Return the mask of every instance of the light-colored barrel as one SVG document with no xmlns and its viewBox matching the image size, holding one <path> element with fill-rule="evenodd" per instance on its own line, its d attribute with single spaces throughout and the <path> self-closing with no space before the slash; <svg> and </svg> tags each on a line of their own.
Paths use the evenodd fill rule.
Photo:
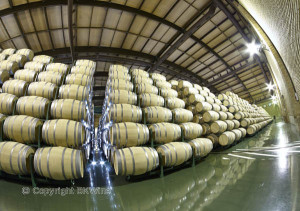
<svg viewBox="0 0 300 211">
<path fill-rule="evenodd" d="M 87 120 L 87 113 L 86 106 L 85 102 L 79 101 L 80 100 L 68 99 L 58 99 L 60 100 L 55 100 L 52 102 L 50 112 L 52 120 L 53 119 L 68 119 L 72 120 L 77 121 Z"/>
<path fill-rule="evenodd" d="M 0 61 L 2 61 L 6 60 L 7 56 L 6 54 L 0 53 Z"/>
<path fill-rule="evenodd" d="M 24 81 L 16 79 L 12 80 L 5 81 L 2 87 L 2 91 L 3 93 L 7 93 L 12 94 L 18 97 L 23 96 L 25 95 L 28 85 L 28 83 Z"/>
<path fill-rule="evenodd" d="M 205 96 L 206 102 L 207 102 L 211 104 L 214 104 L 214 99 L 208 96 L 206 98 Z"/>
<path fill-rule="evenodd" d="M 203 130 L 201 125 L 196 123 L 189 122 L 180 124 L 180 125 L 181 128 L 185 139 L 194 139 L 200 137 L 202 134 Z"/>
<path fill-rule="evenodd" d="M 216 104 L 221 106 L 222 104 L 222 103 L 219 99 L 215 98 L 214 99 L 214 100 Z"/>
<path fill-rule="evenodd" d="M 215 103 L 213 104 L 212 105 L 212 110 L 216 111 L 217 112 L 221 111 L 221 109 L 220 105 L 219 105 Z"/>
<path fill-rule="evenodd" d="M 209 138 L 213 144 L 213 146 L 218 146 L 219 144 L 219 137 L 215 134 L 211 134 L 207 136 L 208 140 Z"/>
<path fill-rule="evenodd" d="M 198 94 L 193 94 L 189 96 L 188 100 L 190 104 L 195 104 L 203 102 L 205 102 L 205 99 L 202 95 Z"/>
<path fill-rule="evenodd" d="M 180 80 L 178 83 L 178 87 L 179 89 L 183 89 L 185 87 L 193 87 L 193 84 L 188 81 Z"/>
<path fill-rule="evenodd" d="M 199 94 L 199 91 L 196 89 L 192 87 L 185 87 L 183 90 L 183 95 L 186 96 L 191 95 L 195 95 Z"/>
<path fill-rule="evenodd" d="M 85 59 L 78 59 L 75 64 L 77 66 L 86 66 L 94 68 L 96 67 L 96 62 L 91 60 Z"/>
<path fill-rule="evenodd" d="M 227 98 L 229 97 L 224 94 L 219 94 L 218 97 L 219 100 L 223 101 L 229 99 Z"/>
<path fill-rule="evenodd" d="M 176 90 L 163 88 L 161 90 L 160 88 L 160 93 L 162 97 L 166 98 L 171 97 L 178 97 L 178 92 Z"/>
<path fill-rule="evenodd" d="M 232 113 L 228 112 L 226 112 L 227 116 L 228 121 L 229 120 L 233 120 L 234 119 L 234 115 Z"/>
<path fill-rule="evenodd" d="M 122 65 L 114 64 L 115 65 L 110 65 L 109 72 L 109 73 L 114 72 L 123 72 L 128 73 L 129 71 L 127 67 Z"/>
<path fill-rule="evenodd" d="M 210 103 L 206 102 L 200 102 L 196 104 L 195 108 L 197 112 L 204 112 L 212 110 L 213 107 Z"/>
<path fill-rule="evenodd" d="M 149 73 L 147 71 L 140 69 L 133 69 L 131 70 L 130 71 L 130 72 L 132 76 L 136 76 L 149 77 Z"/>
<path fill-rule="evenodd" d="M 172 86 L 169 82 L 165 81 L 156 81 L 155 84 L 156 87 L 161 88 L 167 89 L 171 89 Z"/>
<path fill-rule="evenodd" d="M 178 98 L 174 97 L 170 98 L 166 98 L 166 106 L 170 109 L 183 108 L 185 107 L 185 102 L 182 100 Z"/>
<path fill-rule="evenodd" d="M 234 129 L 238 129 L 240 126 L 240 122 L 239 121 L 234 119 L 235 120 L 231 120 L 234 122 Z"/>
<path fill-rule="evenodd" d="M 208 97 L 209 96 L 208 92 L 204 90 L 200 90 L 199 94 L 205 97 Z"/>
<path fill-rule="evenodd" d="M 33 157 L 35 150 L 31 147 L 20 143 L 9 141 L 2 141 L 4 142 L 0 142 L 0 170 L 13 175 L 26 175 L 30 174 L 30 160 L 29 156 L 32 155 Z"/>
<path fill-rule="evenodd" d="M 73 99 L 83 101 L 87 100 L 89 95 L 89 90 L 87 87 L 78 85 L 70 84 L 72 85 L 64 85 L 59 88 L 59 95 L 58 93 L 59 98 L 64 99 Z"/>
<path fill-rule="evenodd" d="M 201 125 L 203 129 L 203 133 L 201 134 L 206 135 L 207 135 L 211 133 L 211 128 L 209 124 L 205 123 L 203 124 L 201 124 Z"/>
<path fill-rule="evenodd" d="M 16 79 L 25 81 L 30 83 L 34 81 L 35 81 L 37 73 L 36 71 L 27 69 L 20 69 L 22 70 L 17 70 L 14 75 L 15 80 Z"/>
<path fill-rule="evenodd" d="M 221 111 L 226 112 L 228 111 L 227 107 L 223 105 L 220 105 Z"/>
<path fill-rule="evenodd" d="M 30 49 L 20 49 L 16 51 L 16 54 L 23 55 L 26 57 L 27 61 L 32 61 L 34 56 L 34 52 Z"/>
<path fill-rule="evenodd" d="M 109 131 L 107 139 L 108 139 L 111 144 L 119 148 L 137 146 L 143 145 L 149 141 L 149 131 L 147 126 L 143 124 L 141 124 L 130 122 L 124 122 L 120 123 L 117 123 L 113 124 Z"/>
<path fill-rule="evenodd" d="M 13 112 L 17 101 L 19 99 L 14 95 L 6 93 L 0 93 L 0 113 L 3 114 L 8 115 L 12 115 Z"/>
<path fill-rule="evenodd" d="M 193 153 L 195 157 L 204 157 L 209 154 L 212 150 L 213 148 L 213 144 L 211 140 L 207 138 L 199 138 L 192 140 L 188 142 L 192 148 L 193 149 Z"/>
<path fill-rule="evenodd" d="M 8 71 L 6 70 L 0 70 L 0 84 L 2 84 L 6 81 L 9 80 L 10 75 Z"/>
<path fill-rule="evenodd" d="M 33 59 L 33 61 L 42 63 L 47 64 L 48 64 L 52 63 L 53 59 L 53 57 L 45 55 L 37 55 L 39 56 L 35 56 Z"/>
<path fill-rule="evenodd" d="M 114 90 L 109 93 L 109 98 L 108 96 L 109 102 L 110 102 L 114 104 L 127 104 L 136 105 L 137 103 L 137 95 L 134 93 L 129 91 L 121 90 Z"/>
<path fill-rule="evenodd" d="M 223 121 L 219 120 L 216 121 L 211 124 L 211 132 L 216 134 L 217 133 L 222 133 L 226 131 L 228 127 L 227 123 Z"/>
<path fill-rule="evenodd" d="M 14 55 L 10 55 L 7 59 L 9 61 L 15 62 L 17 63 L 19 68 L 20 68 L 24 67 L 25 63 L 26 63 L 27 59 L 25 56 L 17 54 L 12 54 Z"/>
<path fill-rule="evenodd" d="M 110 108 L 108 116 L 108 120 L 111 121 L 115 122 L 113 123 L 126 122 L 134 122 L 138 123 L 141 122 L 142 118 L 142 110 L 140 107 L 128 104 L 113 104 Z"/>
<path fill-rule="evenodd" d="M 19 67 L 17 63 L 17 62 L 6 60 L 2 61 L 0 61 L 0 70 L 4 70 L 8 71 L 12 76 L 19 68 Z"/>
<path fill-rule="evenodd" d="M 34 82 L 30 84 L 28 88 L 27 95 L 32 96 L 38 96 L 46 98 L 52 100 L 54 99 L 57 91 L 57 86 L 54 84 L 47 82 Z"/>
<path fill-rule="evenodd" d="M 54 120 L 49 120 L 45 121 L 45 122 L 42 129 L 42 138 L 43 142 L 49 145 L 68 147 L 78 147 L 82 145 L 85 141 L 85 130 L 81 122 L 73 121 L 74 120 L 60 119 L 56 119 Z"/>
<path fill-rule="evenodd" d="M 147 147 L 128 147 L 130 148 L 120 149 L 115 151 L 114 156 L 114 168 L 117 176 L 118 175 L 140 175 L 155 169 L 159 166 L 159 159 L 157 151 L 153 148 Z"/>
<path fill-rule="evenodd" d="M 155 94 L 157 95 L 158 93 L 158 88 L 150 84 L 144 83 L 140 83 L 142 84 L 138 84 L 136 90 L 138 94 L 146 93 Z"/>
<path fill-rule="evenodd" d="M 250 118 L 244 118 L 246 119 L 242 119 L 241 124 L 241 126 L 245 128 L 251 125 L 251 122 L 253 125 L 253 120 L 252 122 Z"/>
<path fill-rule="evenodd" d="M 170 80 L 169 83 L 171 83 L 172 86 L 178 86 L 178 81 L 176 80 Z"/>
<path fill-rule="evenodd" d="M 196 114 L 194 115 L 193 116 L 193 121 L 194 123 L 198 123 L 199 124 L 202 118 L 202 115 L 200 114 Z"/>
<path fill-rule="evenodd" d="M 155 123 L 166 122 L 170 122 L 172 119 L 172 114 L 171 110 L 168 109 L 163 107 L 153 106 L 152 107 L 148 107 L 144 108 L 145 118 L 146 122 L 151 124 Z"/>
<path fill-rule="evenodd" d="M 110 80 L 110 82 L 106 85 L 108 86 L 106 86 L 108 90 L 120 90 L 133 91 L 133 84 L 130 82 L 125 80 L 119 79 L 112 79 L 114 80 Z"/>
<path fill-rule="evenodd" d="M 46 67 L 46 71 L 48 72 L 52 72 L 59 73 L 62 75 L 66 75 L 67 74 L 69 70 L 69 66 L 65 64 L 61 63 L 50 63 L 52 64 L 48 64 Z"/>
<path fill-rule="evenodd" d="M 242 133 L 242 138 L 244 138 L 247 134 L 247 132 L 245 128 L 238 128 L 238 131 L 239 129 Z"/>
<path fill-rule="evenodd" d="M 37 62 L 31 61 L 33 62 L 27 62 L 24 67 L 24 69 L 27 69 L 32 70 L 36 72 L 42 72 L 44 70 L 45 64 L 43 63 Z"/>
<path fill-rule="evenodd" d="M 4 49 L 2 52 L 2 54 L 11 55 L 15 53 L 16 49 L 10 48 L 6 48 L 8 49 Z"/>
<path fill-rule="evenodd" d="M 22 115 L 17 115 L 13 116 L 8 116 L 5 120 L 3 127 L 3 129 L 5 136 L 15 141 L 22 143 L 37 143 L 40 133 L 39 126 L 40 126 L 44 125 L 42 121 L 36 118 L 28 116 Z"/>
<path fill-rule="evenodd" d="M 74 84 L 84 86 L 91 86 L 92 84 L 92 78 L 89 76 L 81 74 L 70 74 L 66 76 L 65 84 Z"/>
<path fill-rule="evenodd" d="M 43 72 L 39 73 L 37 80 L 38 81 L 40 81 L 52 83 L 58 86 L 60 86 L 62 82 L 62 76 L 61 74 L 57 72 L 53 72 L 47 71 L 48 72 Z"/>
<path fill-rule="evenodd" d="M 94 72 L 94 69 L 90 67 L 86 66 L 73 66 L 71 69 L 70 73 L 73 74 L 81 74 L 89 76 L 93 76 Z"/>
<path fill-rule="evenodd" d="M 80 150 L 73 149 L 62 147 L 46 147 L 42 148 L 38 148 L 34 156 L 34 168 L 36 173 L 41 176 L 56 180 L 67 180 L 83 178 L 84 172 L 84 165 L 82 151 Z"/>
<path fill-rule="evenodd" d="M 166 81 L 166 77 L 164 75 L 157 73 L 151 73 L 151 77 L 153 80 L 160 81 Z"/>
<path fill-rule="evenodd" d="M 195 106 L 191 105 L 189 105 L 186 109 L 190 111 L 194 114 L 197 114 L 198 113 L 195 108 Z"/>
<path fill-rule="evenodd" d="M 180 123 L 191 122 L 193 119 L 193 113 L 190 111 L 186 109 L 178 108 L 172 110 L 173 116 L 175 123 Z"/>
<path fill-rule="evenodd" d="M 144 83 L 148 84 L 153 85 L 153 79 L 152 79 L 148 77 L 144 77 L 140 75 L 136 75 L 138 76 L 133 77 L 133 82 L 136 84 L 140 84 Z"/>
<path fill-rule="evenodd" d="M 219 144 L 222 146 L 227 146 L 232 144 L 235 140 L 235 133 L 234 133 L 230 131 L 228 131 L 224 132 L 224 133 L 220 135 L 219 140 Z"/>
<path fill-rule="evenodd" d="M 222 111 L 218 112 L 220 117 L 219 118 L 219 119 L 225 121 L 223 120 L 227 120 L 227 113 Z"/>
<path fill-rule="evenodd" d="M 120 79 L 128 81 L 132 80 L 131 79 L 131 77 L 128 73 L 119 71 L 114 71 L 109 73 L 109 78 L 112 79 Z"/>
<path fill-rule="evenodd" d="M 203 118 L 204 122 L 212 122 L 217 121 L 220 117 L 219 113 L 214 111 L 207 111 L 203 114 Z"/>
<path fill-rule="evenodd" d="M 192 148 L 188 143 L 182 142 L 174 142 L 166 144 L 160 146 L 156 149 L 159 155 L 160 154 L 161 154 L 162 158 L 160 165 L 161 165 L 165 167 L 177 166 L 183 163 L 188 160 L 192 157 Z"/>
<path fill-rule="evenodd" d="M 256 125 L 250 125 L 247 129 L 247 134 L 252 135 L 256 133 L 257 131 L 258 133 L 258 127 L 257 129 Z"/>
<path fill-rule="evenodd" d="M 164 106 L 164 98 L 158 95 L 146 93 L 144 94 L 139 95 L 140 105 L 141 107 L 158 106 Z"/>
<path fill-rule="evenodd" d="M 201 86 L 197 84 L 193 84 L 193 87 L 197 89 L 198 91 L 202 90 L 202 87 Z"/>
<path fill-rule="evenodd" d="M 241 130 L 235 129 L 234 129 L 231 131 L 235 134 L 236 140 L 237 141 L 241 139 L 243 135 Z"/>
<path fill-rule="evenodd" d="M 225 122 L 227 125 L 227 130 L 230 131 L 234 129 L 235 125 L 235 123 L 231 120 L 225 120 Z"/>
<path fill-rule="evenodd" d="M 233 105 L 229 107 L 229 112 L 234 113 L 239 111 L 239 107 L 237 105 Z"/>
<path fill-rule="evenodd" d="M 21 115 L 26 115 L 42 119 L 45 119 L 47 115 L 49 112 L 49 107 L 50 101 L 47 99 L 42 97 L 32 96 L 25 96 L 18 99 L 16 107 L 16 112 Z"/>
<path fill-rule="evenodd" d="M 178 140 L 181 136 L 181 129 L 179 125 L 170 123 L 157 123 L 149 126 L 149 130 L 152 130 L 152 136 L 155 142 L 158 143 L 167 143 Z"/>
</svg>

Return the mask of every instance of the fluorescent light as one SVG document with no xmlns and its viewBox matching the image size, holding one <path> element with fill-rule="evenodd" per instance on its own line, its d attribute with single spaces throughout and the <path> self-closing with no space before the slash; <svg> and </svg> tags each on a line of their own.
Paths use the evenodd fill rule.
<svg viewBox="0 0 300 211">
<path fill-rule="evenodd" d="M 251 56 L 255 54 L 258 54 L 259 53 L 260 45 L 258 45 L 254 42 L 256 41 L 252 41 L 251 43 L 246 44 L 248 52 L 250 53 L 250 57 Z"/>
</svg>

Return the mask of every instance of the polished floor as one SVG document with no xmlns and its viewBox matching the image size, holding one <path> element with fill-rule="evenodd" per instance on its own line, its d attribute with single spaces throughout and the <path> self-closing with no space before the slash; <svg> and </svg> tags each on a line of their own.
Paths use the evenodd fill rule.
<svg viewBox="0 0 300 211">
<path fill-rule="evenodd" d="M 299 188 L 300 176 L 300 134 L 292 125 L 279 122 L 270 125 L 257 135 L 246 140 L 227 150 L 213 153 L 194 167 L 186 168 L 169 174 L 162 178 L 156 177 L 129 182 L 123 177 L 118 177 L 113 175 L 111 167 L 105 161 L 99 161 L 88 167 L 89 174 L 72 188 L 68 189 L 27 188 L 28 184 L 22 184 L 11 181 L 0 180 L 0 210 L 105 210 L 126 210 L 130 211 L 139 210 L 220 210 L 228 211 L 243 210 L 270 210 L 274 211 L 293 210 L 300 210 L 300 192 Z M 88 186 L 102 188 L 83 189 Z"/>
</svg>

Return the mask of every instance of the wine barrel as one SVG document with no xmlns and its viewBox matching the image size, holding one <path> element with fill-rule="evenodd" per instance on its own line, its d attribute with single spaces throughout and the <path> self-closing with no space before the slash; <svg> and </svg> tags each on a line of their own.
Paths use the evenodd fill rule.
<svg viewBox="0 0 300 211">
<path fill-rule="evenodd" d="M 235 135 L 236 139 L 236 141 L 239 141 L 242 137 L 243 136 L 242 131 L 237 129 L 233 129 L 232 131 Z"/>
<path fill-rule="evenodd" d="M 224 100 L 223 103 L 224 106 L 228 107 L 233 105 L 233 101 L 231 100 Z"/>
<path fill-rule="evenodd" d="M 26 69 L 23 69 L 16 71 L 14 75 L 14 79 L 22 80 L 30 83 L 35 81 L 37 73 L 33 70 Z"/>
<path fill-rule="evenodd" d="M 30 174 L 30 161 L 29 157 L 30 155 L 34 155 L 35 150 L 31 147 L 20 143 L 9 141 L 2 141 L 4 142 L 0 142 L 0 170 L 13 175 L 26 175 Z"/>
<path fill-rule="evenodd" d="M 152 130 L 152 136 L 153 140 L 157 143 L 166 143 L 178 140 L 181 136 L 181 129 L 179 125 L 170 123 L 157 123 L 149 126 L 149 130 Z"/>
<path fill-rule="evenodd" d="M 65 64 L 61 63 L 50 63 L 52 64 L 48 64 L 46 67 L 46 72 L 58 73 L 62 75 L 64 75 L 68 74 L 69 70 L 69 66 Z M 86 77 L 90 77 L 85 75 L 84 75 Z"/>
<path fill-rule="evenodd" d="M 8 71 L 6 70 L 0 70 L 0 84 L 2 84 L 6 81 L 10 79 L 9 78 L 10 76 Z"/>
<path fill-rule="evenodd" d="M 128 147 L 130 148 L 120 149 L 115 151 L 114 156 L 114 168 L 117 176 L 118 175 L 140 175 L 155 169 L 159 166 L 159 159 L 157 151 L 153 148 L 147 147 Z"/>
<path fill-rule="evenodd" d="M 202 115 L 200 114 L 195 114 L 197 115 L 193 115 L 193 122 L 196 123 L 200 124 L 200 122 L 202 119 Z"/>
<path fill-rule="evenodd" d="M 211 124 L 211 132 L 216 134 L 217 133 L 222 133 L 226 131 L 228 127 L 227 123 L 223 121 L 218 120 L 216 121 Z"/>
<path fill-rule="evenodd" d="M 245 116 L 244 112 L 238 112 L 234 115 L 235 119 L 239 120 L 245 118 Z"/>
<path fill-rule="evenodd" d="M 109 72 L 109 73 L 114 72 L 123 72 L 128 73 L 128 68 L 126 66 L 120 65 L 114 64 L 116 65 L 110 65 Z"/>
<path fill-rule="evenodd" d="M 193 87 L 193 84 L 188 81 L 180 80 L 178 83 L 178 88 L 181 89 L 185 88 L 186 87 Z"/>
<path fill-rule="evenodd" d="M 34 62 L 39 62 L 44 64 L 48 64 L 52 63 L 52 62 L 54 58 L 50 56 L 44 55 L 37 55 L 39 56 L 35 56 L 33 59 Z"/>
<path fill-rule="evenodd" d="M 211 104 L 214 104 L 214 99 L 208 96 L 206 98 L 205 96 L 206 102 L 207 102 Z"/>
<path fill-rule="evenodd" d="M 193 84 L 193 87 L 198 90 L 198 91 L 203 90 L 201 86 L 197 84 Z"/>
<path fill-rule="evenodd" d="M 230 131 L 234 129 L 235 125 L 235 123 L 231 120 L 225 120 L 225 122 L 227 125 L 227 130 Z"/>
<path fill-rule="evenodd" d="M 82 151 L 80 150 L 73 149 L 62 147 L 45 147 L 37 149 L 37 150 L 34 156 L 34 168 L 36 173 L 41 176 L 56 180 L 67 180 L 83 178 L 84 172 L 84 165 Z"/>
<path fill-rule="evenodd" d="M 34 82 L 30 84 L 28 88 L 27 95 L 32 96 L 38 96 L 46 98 L 52 100 L 55 98 L 57 90 L 57 86 L 54 84 L 47 82 Z"/>
<path fill-rule="evenodd" d="M 113 121 L 114 123 L 127 122 L 134 122 L 138 123 L 141 122 L 142 118 L 142 112 L 141 108 L 133 105 L 127 104 L 113 104 L 110 109 L 108 115 L 108 119 L 109 121 Z"/>
<path fill-rule="evenodd" d="M 237 105 L 233 105 L 229 107 L 229 112 L 234 113 L 239 111 L 239 107 Z"/>
<path fill-rule="evenodd" d="M 6 93 L 0 93 L 0 113 L 3 114 L 8 115 L 12 115 L 14 111 L 15 106 L 18 99 L 15 95 L 10 94 Z"/>
<path fill-rule="evenodd" d="M 205 99 L 202 95 L 198 94 L 193 94 L 189 96 L 188 100 L 190 104 L 195 104 L 203 102 L 205 102 Z"/>
<path fill-rule="evenodd" d="M 87 66 L 95 69 L 96 65 L 96 62 L 91 60 L 85 59 L 78 59 L 75 64 L 77 66 Z"/>
<path fill-rule="evenodd" d="M 189 105 L 186 109 L 190 111 L 194 114 L 197 114 L 198 113 L 195 108 L 195 106 L 191 105 Z"/>
<path fill-rule="evenodd" d="M 204 90 L 200 90 L 199 94 L 205 97 L 208 97 L 209 96 L 208 92 Z"/>
<path fill-rule="evenodd" d="M 108 133 L 106 138 L 110 143 L 118 148 L 128 147 L 137 146 L 143 145 L 149 141 L 149 130 L 147 126 L 143 124 L 139 124 L 130 122 L 124 122 L 120 123 L 117 123 L 113 124 Z"/>
<path fill-rule="evenodd" d="M 178 97 L 178 93 L 177 91 L 172 89 L 168 89 L 162 88 L 160 91 L 161 96 L 165 98 L 172 97 Z"/>
<path fill-rule="evenodd" d="M 228 96 L 224 94 L 219 94 L 218 97 L 219 100 L 223 101 L 228 99 Z"/>
<path fill-rule="evenodd" d="M 215 101 L 216 96 L 214 96 L 216 95 L 210 92 L 207 94 L 209 94 L 209 98 L 210 97 Z"/>
<path fill-rule="evenodd" d="M 57 119 L 55 120 L 49 120 L 45 121 L 45 122 L 42 129 L 42 138 L 43 142 L 49 145 L 68 147 L 78 147 L 85 143 L 85 130 L 81 122 L 73 121 L 74 120 L 61 119 Z"/>
<path fill-rule="evenodd" d="M 201 134 L 206 135 L 207 135 L 211 133 L 211 128 L 209 124 L 205 123 L 203 124 L 201 124 L 201 125 L 203 129 L 203 133 Z"/>
<path fill-rule="evenodd" d="M 136 84 L 141 84 L 145 83 L 143 84 L 148 84 L 153 85 L 153 80 L 151 78 L 145 77 L 138 75 L 134 77 L 133 78 L 133 82 Z"/>
<path fill-rule="evenodd" d="M 158 153 L 159 154 L 163 157 L 162 158 L 160 165 L 161 165 L 165 167 L 177 166 L 183 163 L 188 160 L 192 157 L 192 148 L 188 143 L 182 142 L 174 142 L 166 144 L 160 146 L 156 149 Z"/>
<path fill-rule="evenodd" d="M 212 122 L 217 121 L 220 117 L 219 113 L 214 111 L 207 111 L 203 114 L 203 118 L 204 122 Z"/>
<path fill-rule="evenodd" d="M 38 76 L 37 81 L 42 82 L 47 82 L 52 83 L 58 86 L 60 86 L 62 83 L 62 75 L 58 72 L 54 72 L 49 71 L 45 72 L 42 72 L 38 74 Z"/>
<path fill-rule="evenodd" d="M 180 124 L 180 126 L 181 128 L 185 139 L 194 139 L 200 137 L 202 134 L 203 130 L 201 125 L 196 123 L 188 122 L 189 123 L 184 123 Z"/>
<path fill-rule="evenodd" d="M 146 93 L 144 94 L 139 95 L 140 105 L 141 107 L 158 106 L 164 106 L 164 98 L 158 95 Z"/>
<path fill-rule="evenodd" d="M 24 67 L 25 63 L 26 63 L 27 59 L 25 56 L 17 54 L 12 54 L 14 55 L 10 55 L 6 60 L 13 62 L 16 62 L 19 68 L 20 68 Z"/>
<path fill-rule="evenodd" d="M 219 105 L 220 107 L 222 104 L 222 103 L 219 99 L 215 98 L 214 99 L 215 104 Z"/>
<path fill-rule="evenodd" d="M 4 49 L 2 52 L 2 54 L 11 55 L 15 53 L 16 49 L 10 48 L 6 48 L 8 49 Z"/>
<path fill-rule="evenodd" d="M 83 102 L 78 100 L 70 99 L 61 99 L 57 100 L 54 100 L 51 105 L 50 112 L 52 120 L 53 119 L 67 119 L 76 121 L 80 121 L 84 120 L 87 121 L 87 115 L 86 104 Z"/>
<path fill-rule="evenodd" d="M 19 68 L 18 64 L 15 62 L 14 61 L 4 60 L 5 61 L 0 61 L 0 70 L 4 70 L 8 71 L 12 76 Z"/>
<path fill-rule="evenodd" d="M 178 108 L 172 110 L 173 116 L 175 123 L 180 123 L 191 122 L 193 119 L 193 113 L 190 111 L 186 109 Z"/>
<path fill-rule="evenodd" d="M 26 57 L 27 61 L 32 61 L 34 56 L 34 52 L 30 49 L 20 49 L 16 51 L 16 54 L 22 55 Z"/>
<path fill-rule="evenodd" d="M 155 86 L 162 89 L 162 88 L 167 89 L 171 89 L 172 86 L 169 82 L 165 81 L 156 81 L 155 84 Z"/>
<path fill-rule="evenodd" d="M 225 105 L 220 105 L 221 111 L 226 112 L 228 111 L 227 107 L 223 106 Z"/>
<path fill-rule="evenodd" d="M 225 112 L 219 111 L 221 112 L 218 112 L 220 117 L 219 118 L 219 119 L 225 121 L 223 120 L 227 120 L 227 113 Z"/>
<path fill-rule="evenodd" d="M 170 109 L 183 108 L 185 107 L 185 102 L 182 100 L 178 98 L 174 97 L 170 98 L 166 98 L 166 106 Z"/>
<path fill-rule="evenodd" d="M 24 69 L 32 70 L 36 72 L 42 72 L 44 69 L 45 65 L 44 63 L 36 62 L 32 61 L 34 62 L 27 62 L 24 67 Z"/>
<path fill-rule="evenodd" d="M 226 146 L 230 145 L 234 142 L 236 137 L 235 138 L 235 133 L 234 133 L 230 131 L 228 131 L 224 132 L 224 133 L 220 135 L 219 140 L 219 144 L 222 146 Z"/>
<path fill-rule="evenodd" d="M 221 111 L 221 107 L 217 104 L 215 103 L 213 104 L 212 105 L 212 110 L 217 112 Z"/>
<path fill-rule="evenodd" d="M 136 88 L 137 93 L 140 94 L 145 93 L 156 94 L 157 96 L 158 92 L 158 88 L 150 84 L 142 83 L 140 84 L 138 84 Z"/>
<path fill-rule="evenodd" d="M 7 56 L 6 54 L 0 53 L 0 61 L 2 61 L 6 60 Z"/>
<path fill-rule="evenodd" d="M 91 86 L 93 81 L 93 79 L 89 76 L 81 74 L 70 74 L 66 76 L 65 84 L 74 84 L 84 86 Z"/>
<path fill-rule="evenodd" d="M 7 137 L 15 141 L 22 143 L 37 143 L 39 135 L 40 135 L 41 131 L 39 130 L 39 126 L 43 125 L 42 121 L 36 118 L 28 116 L 22 115 L 17 115 L 13 116 L 8 116 L 5 120 L 3 127 L 3 131 L 6 137 Z"/>
<path fill-rule="evenodd" d="M 239 129 L 242 133 L 242 138 L 244 138 L 247 134 L 247 132 L 245 128 L 238 128 L 238 131 Z"/>
<path fill-rule="evenodd" d="M 256 133 L 257 131 L 258 133 L 258 127 L 255 125 L 250 125 L 247 129 L 247 134 L 252 135 Z"/>
<path fill-rule="evenodd" d="M 183 88 L 183 95 L 186 96 L 191 95 L 195 95 L 199 94 L 199 91 L 196 89 L 192 87 L 187 87 Z"/>
<path fill-rule="evenodd" d="M 25 95 L 28 85 L 28 83 L 24 81 L 16 79 L 12 79 L 14 80 L 9 80 L 5 82 L 4 83 L 2 86 L 2 91 L 3 93 L 7 93 L 12 94 L 18 97 L 23 96 Z"/>
<path fill-rule="evenodd" d="M 231 120 L 234 122 L 234 129 L 238 129 L 240 126 L 240 122 L 239 121 L 234 119 L 235 120 Z"/>
<path fill-rule="evenodd" d="M 213 144 L 211 140 L 207 138 L 199 138 L 192 140 L 188 142 L 192 148 L 194 156 L 197 158 L 200 157 L 204 157 L 209 154 L 212 150 L 213 148 Z"/>
<path fill-rule="evenodd" d="M 154 106 L 152 107 L 148 107 L 144 108 L 145 118 L 146 123 L 151 123 L 149 124 L 164 122 L 170 122 L 172 119 L 172 114 L 171 110 L 168 109 L 163 107 Z"/>
<path fill-rule="evenodd" d="M 149 77 L 149 73 L 147 71 L 140 69 L 133 69 L 131 70 L 130 71 L 130 72 L 132 76 L 136 76 Z"/>
<path fill-rule="evenodd" d="M 213 107 L 210 103 L 206 102 L 200 102 L 196 104 L 195 109 L 198 113 L 203 112 L 209 111 L 212 110 Z"/>
<path fill-rule="evenodd" d="M 110 92 L 108 97 L 109 101 L 110 102 L 114 104 L 127 104 L 136 105 L 137 103 L 137 95 L 134 93 L 129 91 L 121 90 L 114 90 Z"/>
<path fill-rule="evenodd" d="M 107 90 L 120 90 L 133 91 L 133 84 L 131 82 L 120 79 L 112 79 L 114 80 L 110 80 L 110 81 L 106 86 Z"/>
<path fill-rule="evenodd" d="M 128 73 L 119 71 L 113 71 L 115 72 L 110 72 L 109 74 L 109 78 L 112 79 L 120 79 L 128 81 L 132 80 L 131 79 L 131 77 Z"/>
<path fill-rule="evenodd" d="M 208 140 L 209 138 L 213 144 L 213 146 L 218 146 L 219 144 L 219 137 L 215 134 L 211 134 L 207 136 Z"/>
<path fill-rule="evenodd" d="M 89 89 L 86 87 L 78 85 L 70 84 L 72 85 L 62 85 L 59 89 L 59 95 L 58 93 L 59 98 L 64 99 L 73 99 L 83 101 L 88 100 L 89 94 Z"/>
<path fill-rule="evenodd" d="M 50 101 L 47 99 L 42 97 L 32 96 L 25 96 L 18 99 L 16 106 L 16 112 L 20 115 L 26 115 L 42 119 L 45 119 L 47 115 L 49 112 L 49 107 Z"/>
<path fill-rule="evenodd" d="M 178 86 L 178 81 L 176 80 L 170 80 L 169 83 L 171 83 L 172 86 Z"/>
<path fill-rule="evenodd" d="M 228 112 L 226 112 L 227 116 L 228 121 L 229 120 L 233 120 L 234 119 L 234 115 L 232 113 Z"/>
<path fill-rule="evenodd" d="M 166 77 L 164 75 L 157 73 L 151 73 L 150 75 L 153 80 L 160 81 L 166 81 Z"/>
<path fill-rule="evenodd" d="M 81 74 L 85 75 L 90 76 L 92 77 L 94 73 L 94 69 L 90 67 L 86 66 L 73 66 L 71 69 L 70 73 L 73 74 Z"/>
</svg>

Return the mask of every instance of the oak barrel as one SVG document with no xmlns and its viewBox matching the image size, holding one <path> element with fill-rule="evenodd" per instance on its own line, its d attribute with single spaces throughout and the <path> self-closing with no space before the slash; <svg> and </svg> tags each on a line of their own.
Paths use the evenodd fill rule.
<svg viewBox="0 0 300 211">
<path fill-rule="evenodd" d="M 22 70 L 17 70 L 14 75 L 15 80 L 16 79 L 25 81 L 30 83 L 35 81 L 37 73 L 36 71 L 27 69 L 20 69 Z"/>
<path fill-rule="evenodd" d="M 146 123 L 151 123 L 149 124 L 164 122 L 170 122 L 172 119 L 172 114 L 171 110 L 168 109 L 163 107 L 155 106 L 150 106 L 152 107 L 147 107 L 143 109 L 145 114 L 145 119 Z"/>
<path fill-rule="evenodd" d="M 24 81 L 16 79 L 12 79 L 14 80 L 9 80 L 5 82 L 4 83 L 2 86 L 2 91 L 3 93 L 7 93 L 12 94 L 18 97 L 23 96 L 25 95 L 28 85 L 28 83 Z"/>
<path fill-rule="evenodd" d="M 38 96 L 46 98 L 52 100 L 55 98 L 57 90 L 58 87 L 55 84 L 47 82 L 40 81 L 42 82 L 34 82 L 30 84 L 28 88 L 27 95 L 32 96 Z"/>
<path fill-rule="evenodd" d="M 153 138 L 156 143 L 166 143 L 178 140 L 181 136 L 181 129 L 179 125 L 170 123 L 157 123 L 149 126 L 149 131 L 151 128 L 152 132 L 152 136 Z"/>
<path fill-rule="evenodd" d="M 207 138 L 196 138 L 198 139 L 194 139 L 188 142 L 192 148 L 193 149 L 193 153 L 195 157 L 204 157 L 209 154 L 212 150 L 213 148 L 213 144 L 211 140 Z"/>
<path fill-rule="evenodd" d="M 20 98 L 19 98 L 16 105 L 16 112 L 20 115 L 26 115 L 42 119 L 45 119 L 46 117 L 49 112 L 49 107 L 50 101 L 47 99 L 42 97 L 34 96 L 25 96 Z"/>
<path fill-rule="evenodd" d="M 83 102 L 78 100 L 70 99 L 57 99 L 59 100 L 55 100 L 52 102 L 50 110 L 51 118 L 56 119 L 68 119 L 76 121 L 80 121 L 84 120 L 87 121 L 87 113 L 86 106 L 85 102 Z"/>
</svg>

